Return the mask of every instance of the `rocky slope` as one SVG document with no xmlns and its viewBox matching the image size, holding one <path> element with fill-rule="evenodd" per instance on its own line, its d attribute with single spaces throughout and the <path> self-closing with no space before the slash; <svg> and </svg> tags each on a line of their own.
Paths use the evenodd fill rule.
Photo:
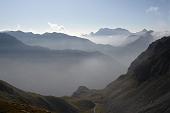
<svg viewBox="0 0 170 113">
<path fill-rule="evenodd" d="M 152 43 L 145 52 L 142 53 L 130 66 L 126 75 L 123 75 L 117 80 L 108 85 L 109 86 L 104 89 L 106 95 L 108 95 L 106 100 L 106 104 L 105 104 L 107 109 L 106 112 L 109 113 L 118 113 L 116 112 L 123 113 L 168 113 L 170 108 L 170 72 L 170 62 L 169 58 L 170 54 L 170 37 L 165 37 Z"/>
<path fill-rule="evenodd" d="M 87 93 L 89 94 L 84 95 L 85 93 L 80 94 L 82 93 L 79 92 L 79 98 L 85 98 L 83 97 L 89 98 L 95 102 L 97 106 L 97 104 L 101 104 L 100 108 L 97 109 L 99 109 L 103 108 L 105 113 L 169 113 L 170 111 L 170 59 L 169 61 L 170 53 L 170 37 L 165 37 L 152 43 L 145 52 L 138 56 L 136 60 L 132 62 L 131 66 L 129 67 L 128 71 L 125 75 L 121 75 L 118 79 L 109 84 L 105 89 L 98 91 L 94 92 L 93 94 Z M 100 98 L 93 98 L 95 97 L 99 97 L 100 94 Z M 96 96 L 96 92 L 99 94 L 97 95 Z M 100 99 L 100 103 L 98 102 Z M 90 92 L 89 89 L 88 92 Z"/>
</svg>

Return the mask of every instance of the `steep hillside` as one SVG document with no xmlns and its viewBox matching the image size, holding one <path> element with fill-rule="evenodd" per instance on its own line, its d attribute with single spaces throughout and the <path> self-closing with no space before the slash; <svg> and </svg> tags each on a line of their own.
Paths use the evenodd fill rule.
<svg viewBox="0 0 170 113">
<path fill-rule="evenodd" d="M 5 100 L 1 100 L 0 98 L 0 112 L 3 113 L 53 113 L 48 110 L 41 108 L 40 108 L 33 106 L 29 105 L 21 104 L 14 102 L 7 101 Z"/>
<path fill-rule="evenodd" d="M 82 99 L 78 99 L 70 97 L 59 97 L 49 96 L 45 96 L 38 94 L 24 91 L 17 88 L 11 85 L 4 81 L 0 80 L 0 112 L 5 113 L 93 113 L 93 108 L 94 110 L 95 104 L 90 100 Z"/>
<path fill-rule="evenodd" d="M 102 108 L 103 112 L 104 113 L 169 113 L 170 105 L 170 59 L 169 61 L 170 53 L 170 37 L 165 37 L 152 43 L 148 48 L 148 49 L 138 56 L 136 60 L 134 60 L 129 68 L 127 73 L 125 75 L 121 75 L 118 79 L 110 83 L 107 87 L 102 90 L 91 90 L 84 87 L 79 88 L 73 95 L 73 97 L 78 98 L 88 98 L 95 102 L 97 107 L 96 108 L 97 112 L 95 113 L 100 113 Z"/>
<path fill-rule="evenodd" d="M 25 108 L 30 106 L 30 108 L 35 108 L 32 106 L 34 106 L 43 110 L 43 109 L 47 109 L 47 110 L 56 112 L 61 113 L 77 113 L 78 111 L 78 109 L 77 109 L 68 103 L 64 100 L 60 98 L 49 96 L 44 96 L 37 94 L 26 92 L 16 88 L 9 84 L 1 80 L 0 83 L 0 98 L 4 100 L 0 101 L 0 104 L 3 104 L 4 106 L 4 107 L 2 106 L 1 105 L 1 109 L 6 109 L 5 106 L 5 105 L 9 105 L 8 104 L 14 109 L 14 106 L 17 106 L 19 110 L 22 110 L 22 105 L 24 110 L 25 110 Z M 16 104 L 16 105 L 11 104 L 13 103 Z M 10 108 L 9 106 L 9 108 L 6 106 L 9 110 Z"/>
<path fill-rule="evenodd" d="M 170 75 L 170 62 L 169 58 L 170 54 L 170 37 L 165 37 L 152 43 L 145 52 L 142 53 L 130 66 L 126 75 L 123 75 L 118 79 L 107 86 L 104 91 L 105 91 L 105 95 L 107 95 L 106 103 L 107 113 L 118 113 L 116 112 L 123 113 L 168 113 L 170 108 Z"/>
</svg>

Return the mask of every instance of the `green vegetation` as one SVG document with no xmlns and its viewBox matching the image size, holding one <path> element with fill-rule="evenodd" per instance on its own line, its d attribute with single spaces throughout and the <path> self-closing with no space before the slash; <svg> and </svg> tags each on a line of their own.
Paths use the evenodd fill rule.
<svg viewBox="0 0 170 113">
<path fill-rule="evenodd" d="M 6 101 L 4 100 L 0 100 L 0 113 L 53 113 L 49 111 L 41 108 L 30 106 L 32 105 L 21 104 L 13 102 Z"/>
</svg>

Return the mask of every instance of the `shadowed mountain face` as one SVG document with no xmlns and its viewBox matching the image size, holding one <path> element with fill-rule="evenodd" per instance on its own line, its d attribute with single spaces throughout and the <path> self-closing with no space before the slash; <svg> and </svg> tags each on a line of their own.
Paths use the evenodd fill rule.
<svg viewBox="0 0 170 113">
<path fill-rule="evenodd" d="M 9 82 L 14 84 L 16 87 L 30 91 L 38 92 L 42 94 L 62 96 L 71 94 L 78 86 L 82 85 L 86 85 L 91 88 L 100 88 L 105 87 L 106 84 L 112 80 L 117 78 L 119 74 L 125 71 L 125 67 L 112 58 L 103 54 L 99 52 L 88 52 L 76 50 L 52 50 L 45 48 L 34 46 L 30 46 L 26 45 L 14 37 L 4 33 L 0 33 L 0 45 L 1 43 L 0 50 L 0 71 L 1 79 Z"/>
<path fill-rule="evenodd" d="M 149 46 L 147 50 L 137 57 L 137 59 L 133 62 L 132 63 L 128 70 L 128 71 L 125 75 L 121 75 L 118 79 L 109 84 L 107 87 L 100 91 L 87 89 L 89 90 L 87 91 L 86 89 L 86 93 L 82 93 L 78 90 L 76 90 L 80 92 L 75 92 L 76 96 L 74 95 L 72 96 L 79 98 L 89 98 L 98 104 L 100 104 L 105 113 L 169 113 L 170 105 L 170 59 L 169 61 L 170 53 L 170 37 L 165 37 L 161 39 L 154 42 Z"/>
<path fill-rule="evenodd" d="M 142 53 L 131 65 L 128 70 L 127 74 L 122 76 L 117 80 L 108 85 L 105 90 L 109 92 L 109 96 L 108 101 L 106 105 L 108 105 L 107 110 L 107 112 L 117 113 L 115 112 L 128 113 L 167 113 L 169 112 L 170 104 L 170 73 L 169 74 L 170 68 L 170 62 L 169 58 L 170 52 L 170 37 L 165 37 L 152 43 L 145 52 Z M 118 85 L 119 86 L 118 88 L 114 87 Z M 119 109 L 122 108 L 124 109 Z"/>
<path fill-rule="evenodd" d="M 158 40 L 150 45 L 148 49 L 139 56 L 131 65 L 126 75 L 121 76 L 119 79 L 111 83 L 105 90 L 108 94 L 110 91 L 108 100 L 106 105 L 108 105 L 107 110 L 108 113 L 118 113 L 116 112 L 125 113 L 167 113 L 169 112 L 170 104 L 170 86 L 170 74 L 169 76 L 170 64 L 169 58 L 170 52 L 169 54 L 170 48 L 170 37 L 165 37 L 159 40 Z M 115 86 L 120 86 L 118 87 Z"/>
<path fill-rule="evenodd" d="M 150 78 L 168 74 L 170 71 L 170 41 L 169 37 L 165 37 L 151 44 L 148 49 L 139 56 L 138 57 L 131 65 L 131 66 L 129 67 L 128 74 L 132 74 L 136 75 L 137 79 L 140 81 L 144 81 Z"/>
</svg>

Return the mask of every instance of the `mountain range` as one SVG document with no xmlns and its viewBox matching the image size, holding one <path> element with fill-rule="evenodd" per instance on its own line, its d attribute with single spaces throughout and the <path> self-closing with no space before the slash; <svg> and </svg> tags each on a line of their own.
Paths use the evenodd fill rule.
<svg viewBox="0 0 170 113">
<path fill-rule="evenodd" d="M 119 35 L 130 35 L 131 33 L 131 32 L 125 29 L 121 28 L 109 29 L 111 28 L 100 28 L 97 32 L 93 33 L 92 31 L 90 34 L 92 36 L 106 36 Z"/>
<path fill-rule="evenodd" d="M 122 65 L 127 66 L 129 66 L 132 61 L 143 51 L 148 47 L 150 43 L 154 41 L 154 38 L 152 34 L 153 31 L 148 31 L 145 29 L 140 32 L 135 33 L 131 33 L 127 30 L 120 28 L 115 29 L 103 28 L 104 29 L 100 29 L 98 32 L 107 30 L 109 29 L 109 31 L 113 31 L 118 34 L 122 34 L 126 34 L 126 44 L 118 47 L 106 44 L 97 44 L 87 39 L 82 38 L 74 36 L 67 35 L 62 33 L 50 33 L 38 34 L 34 34 L 30 32 L 15 31 L 11 31 L 5 32 L 8 34 L 16 38 L 26 44 L 35 46 L 39 46 L 48 48 L 56 50 L 63 50 L 67 49 L 72 50 L 78 50 L 90 52 L 98 51 L 102 53 L 110 56 L 117 60 L 117 61 L 122 63 Z M 122 36 L 118 38 L 123 38 L 123 36 L 121 35 Z M 129 32 L 127 33 L 121 33 L 123 32 Z M 106 36 L 105 39 L 107 38 Z"/>
<path fill-rule="evenodd" d="M 1 79 L 9 81 L 19 88 L 48 95 L 56 95 L 58 96 L 71 94 L 79 85 L 88 85 L 88 87 L 97 88 L 101 88 L 106 86 L 106 84 L 112 80 L 117 78 L 119 74 L 124 73 L 127 68 L 113 58 L 100 52 L 96 51 L 91 52 L 76 50 L 52 50 L 44 47 L 34 46 L 27 45 L 20 41 L 16 38 L 8 34 L 4 33 L 0 33 L 0 69 Z M 62 89 L 60 88 L 62 85 Z M 67 85 L 64 84 L 67 83 Z"/>
<path fill-rule="evenodd" d="M 91 42 L 90 40 L 74 36 L 71 36 L 66 34 L 53 32 L 53 33 L 36 34 L 35 34 L 31 32 L 14 31 L 9 31 L 5 33 L 17 38 L 19 40 L 26 44 L 31 45 L 36 45 L 49 48 L 51 49 L 62 50 L 66 49 L 75 50 L 83 50 L 88 51 L 93 50 L 95 43 Z"/>
<path fill-rule="evenodd" d="M 8 113 L 11 112 L 11 109 L 22 113 L 26 112 L 30 112 L 31 109 L 33 113 L 36 111 L 43 112 L 43 113 L 52 111 L 59 113 L 102 113 L 160 113 L 169 113 L 170 105 L 170 86 L 170 81 L 169 77 L 170 71 L 170 59 L 169 61 L 170 53 L 170 37 L 164 37 L 156 41 L 149 45 L 149 47 L 143 52 L 133 61 L 128 69 L 127 73 L 120 76 L 120 77 L 109 84 L 103 89 L 99 90 L 94 89 L 90 89 L 84 86 L 80 86 L 77 91 L 75 91 L 71 97 L 60 97 L 60 98 L 49 96 L 44 96 L 37 94 L 26 92 L 14 87 L 11 85 L 3 81 L 0 81 L 0 98 L 1 96 L 0 104 L 3 106 L 0 106 L 2 112 Z M 23 106 L 29 106 L 29 109 L 27 109 Z"/>
</svg>

